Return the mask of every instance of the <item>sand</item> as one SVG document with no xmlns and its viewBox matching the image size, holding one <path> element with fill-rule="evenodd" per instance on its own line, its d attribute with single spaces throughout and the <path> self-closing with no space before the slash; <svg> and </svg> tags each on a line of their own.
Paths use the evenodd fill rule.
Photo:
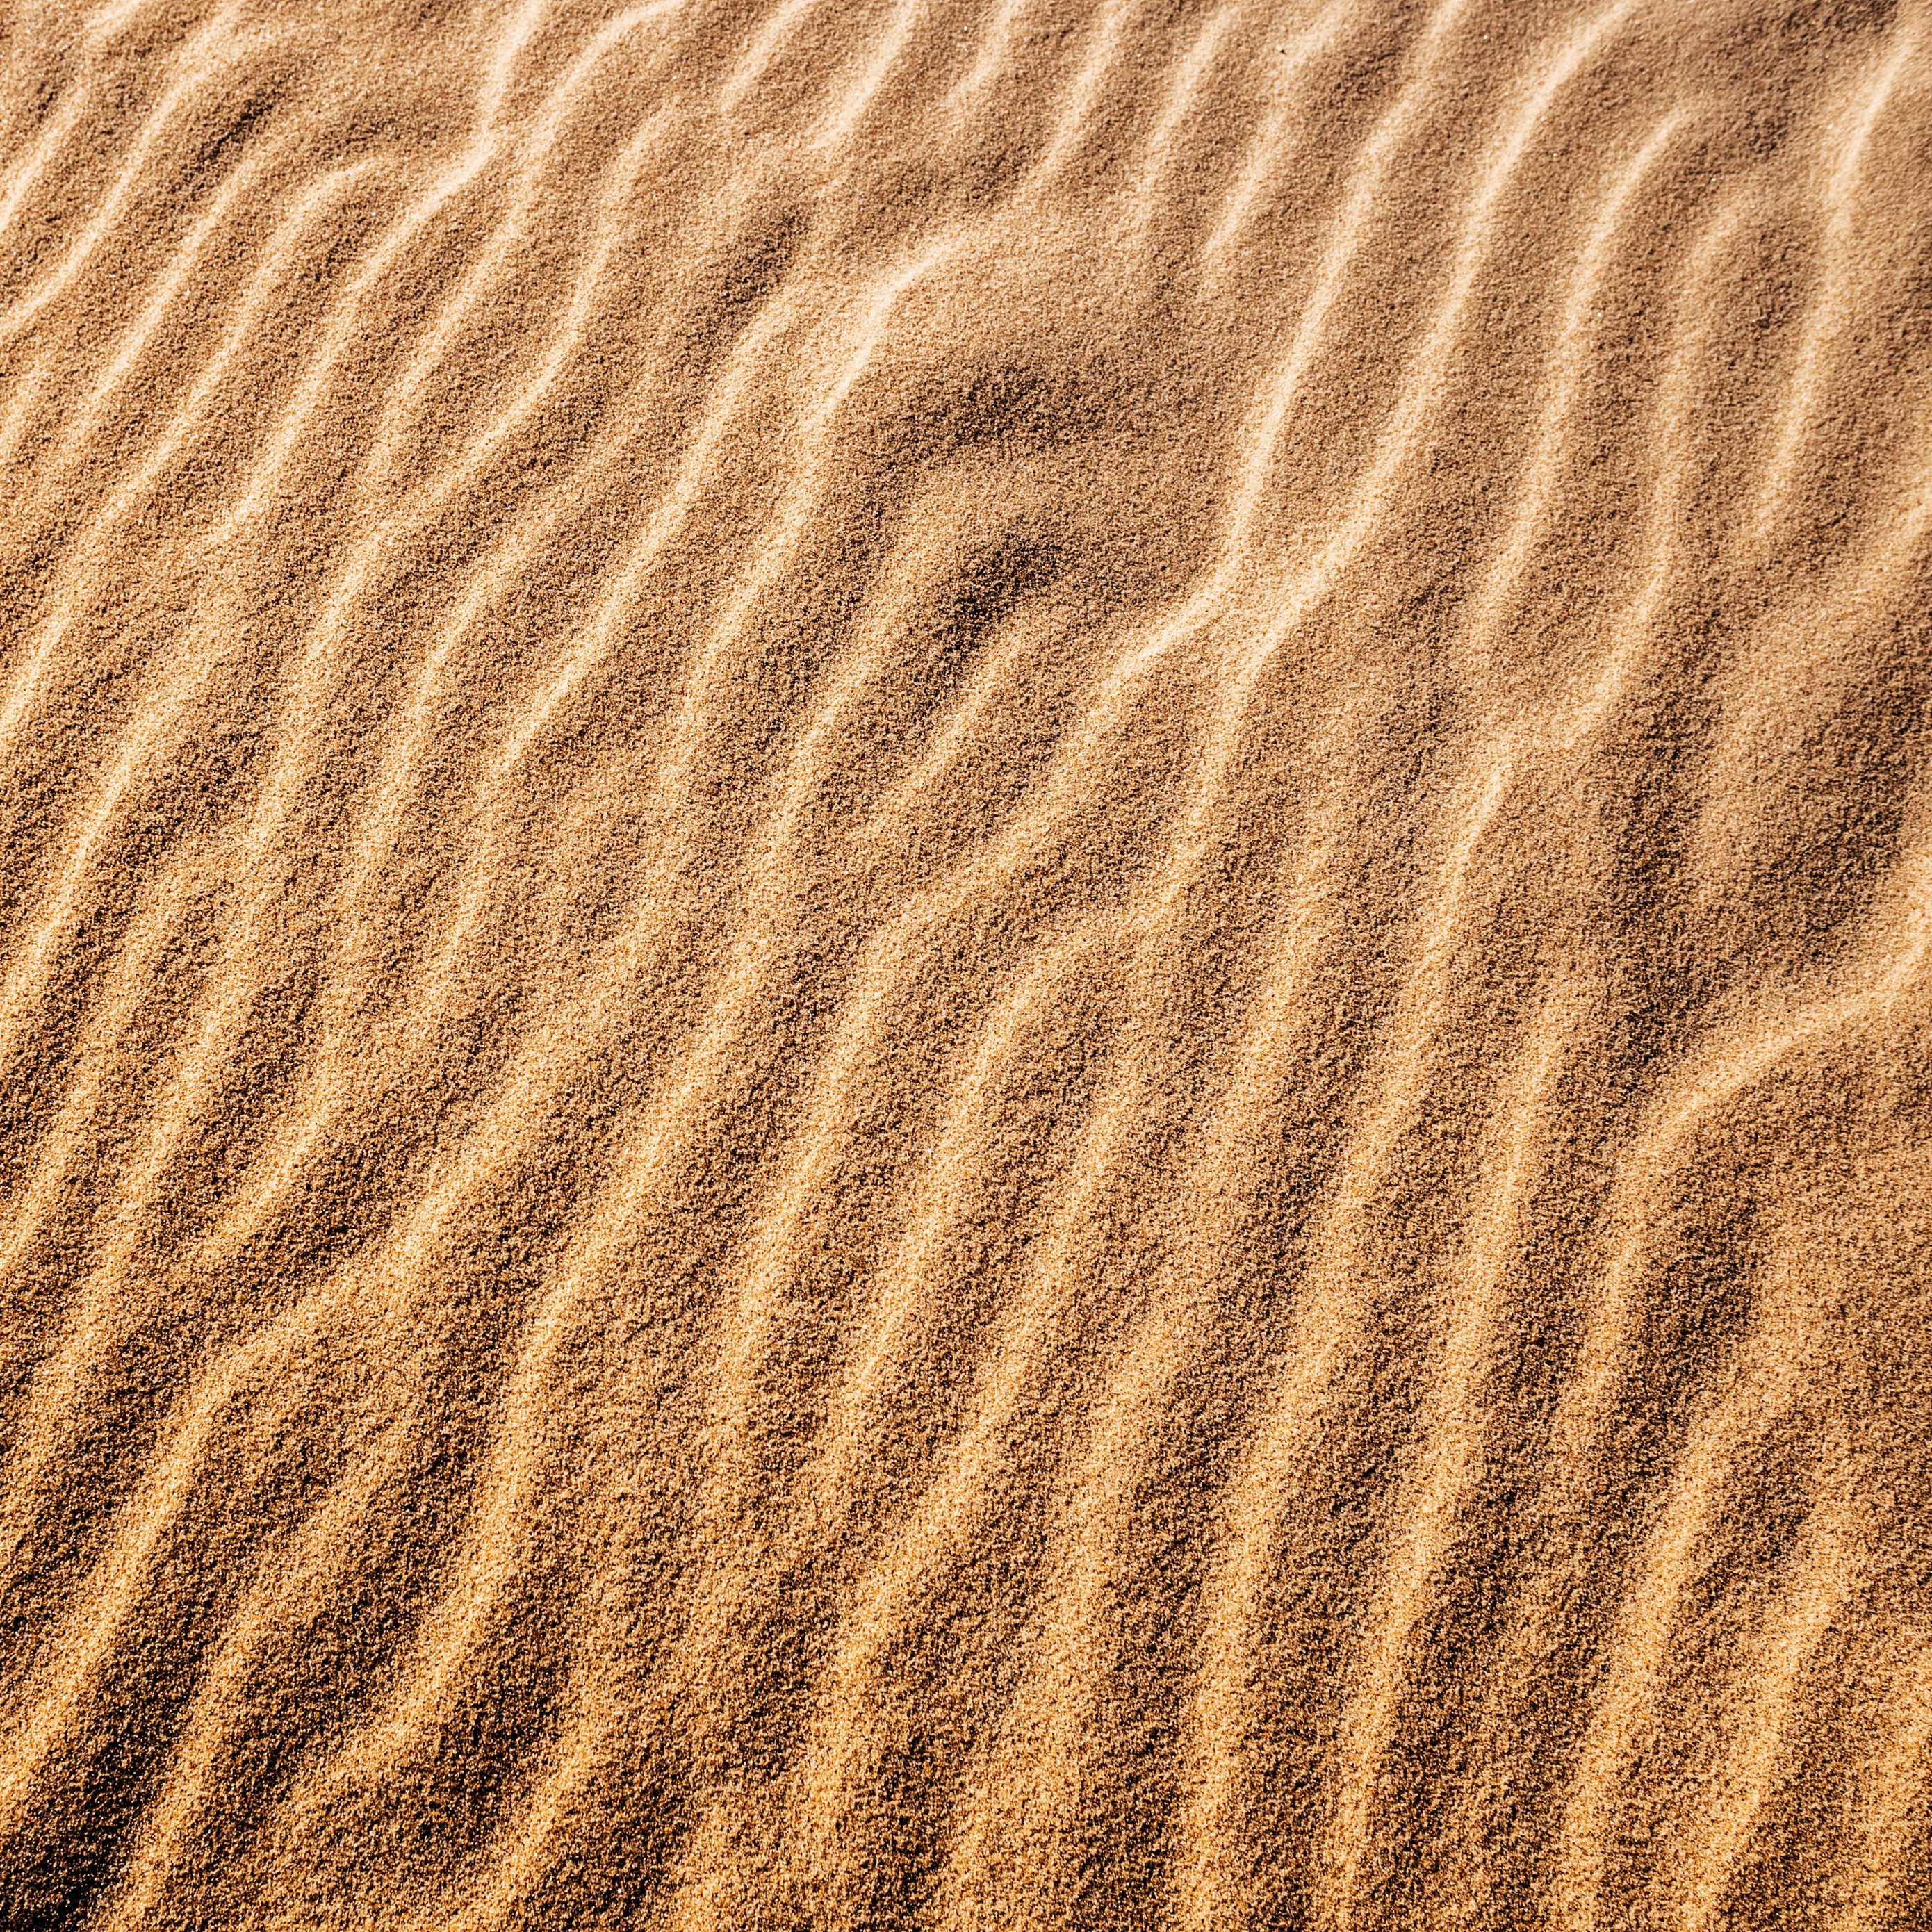
<svg viewBox="0 0 1932 1932">
<path fill-rule="evenodd" d="M 0 1924 L 18 1928 L 1565 1928 L 1922 1926 L 1932 1857 L 1932 9 L 1780 0 L 15 0 L 0 37 Z"/>
</svg>

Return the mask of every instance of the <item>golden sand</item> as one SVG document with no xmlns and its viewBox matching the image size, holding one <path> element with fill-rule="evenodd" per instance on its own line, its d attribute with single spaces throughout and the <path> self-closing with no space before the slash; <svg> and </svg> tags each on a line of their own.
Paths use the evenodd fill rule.
<svg viewBox="0 0 1932 1932">
<path fill-rule="evenodd" d="M 1873 0 L 14 0 L 0 75 L 0 1924 L 14 1928 L 1564 1928 L 1922 1926 L 1932 1873 L 1932 10 Z"/>
</svg>

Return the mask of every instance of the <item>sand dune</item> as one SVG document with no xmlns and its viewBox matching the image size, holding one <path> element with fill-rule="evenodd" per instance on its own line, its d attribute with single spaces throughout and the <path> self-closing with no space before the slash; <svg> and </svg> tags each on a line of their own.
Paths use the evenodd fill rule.
<svg viewBox="0 0 1932 1932">
<path fill-rule="evenodd" d="M 1932 1868 L 1932 20 L 1921 0 L 1239 0 L 22 1 L 0 17 L 0 1923 L 22 1927 L 1672 1928 L 1922 1924 Z"/>
</svg>

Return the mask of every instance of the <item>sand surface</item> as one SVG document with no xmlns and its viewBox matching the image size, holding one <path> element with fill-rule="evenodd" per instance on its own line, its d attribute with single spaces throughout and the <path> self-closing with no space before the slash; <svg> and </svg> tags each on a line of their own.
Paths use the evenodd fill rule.
<svg viewBox="0 0 1932 1932">
<path fill-rule="evenodd" d="M 11 1928 L 1346 1928 L 1923 1927 L 1932 1862 L 1932 8 L 1809 0 L 16 0 L 0 20 L 0 1924 Z"/>
</svg>

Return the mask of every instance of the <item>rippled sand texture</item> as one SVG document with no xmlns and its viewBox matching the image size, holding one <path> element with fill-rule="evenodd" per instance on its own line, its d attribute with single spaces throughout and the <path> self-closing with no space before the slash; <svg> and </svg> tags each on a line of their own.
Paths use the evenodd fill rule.
<svg viewBox="0 0 1932 1932">
<path fill-rule="evenodd" d="M 1561 1928 L 1922 1925 L 1932 1846 L 1932 13 L 1922 4 L 840 0 L 56 4 L 8 9 L 0 111 L 0 1923 L 17 1927 Z"/>
</svg>

